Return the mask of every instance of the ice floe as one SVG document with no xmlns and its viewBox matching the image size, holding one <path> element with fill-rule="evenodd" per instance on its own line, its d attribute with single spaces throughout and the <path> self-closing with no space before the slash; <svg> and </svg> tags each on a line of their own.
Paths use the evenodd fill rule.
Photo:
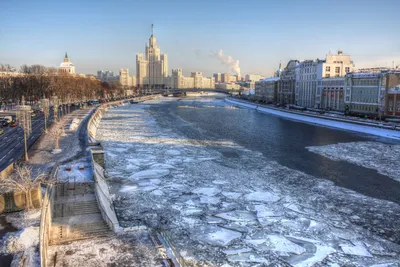
<svg viewBox="0 0 400 267">
<path fill-rule="evenodd" d="M 205 227 L 201 227 L 192 235 L 201 242 L 204 242 L 213 245 L 222 246 L 226 246 L 231 242 L 236 239 L 240 238 L 242 235 L 241 233 L 216 226 L 203 226 Z"/>
<path fill-rule="evenodd" d="M 261 192 L 256 192 L 250 193 L 245 196 L 247 200 L 257 202 L 266 202 L 264 203 L 274 202 L 278 201 L 280 198 L 279 196 L 273 193 L 269 192 L 263 192 L 259 191 Z"/>
<path fill-rule="evenodd" d="M 322 155 L 334 160 L 341 160 L 346 161 L 368 168 L 377 170 L 380 174 L 386 175 L 396 180 L 400 181 L 400 164 L 397 163 L 400 158 L 400 145 L 388 144 L 377 142 L 350 142 L 348 143 L 343 143 L 319 146 L 306 147 L 310 151 Z"/>
</svg>

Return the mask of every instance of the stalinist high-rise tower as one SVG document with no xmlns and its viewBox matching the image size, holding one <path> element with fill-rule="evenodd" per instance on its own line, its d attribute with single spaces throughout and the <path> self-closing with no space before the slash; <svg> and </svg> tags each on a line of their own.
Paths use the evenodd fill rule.
<svg viewBox="0 0 400 267">
<path fill-rule="evenodd" d="M 149 39 L 149 43 L 145 48 L 145 59 L 142 54 L 137 54 L 136 59 L 137 85 L 138 87 L 159 88 L 163 88 L 167 82 L 168 70 L 168 59 L 166 54 L 160 54 L 160 47 L 157 45 L 155 36 L 154 35 L 154 25 L 152 25 L 152 33 Z"/>
</svg>

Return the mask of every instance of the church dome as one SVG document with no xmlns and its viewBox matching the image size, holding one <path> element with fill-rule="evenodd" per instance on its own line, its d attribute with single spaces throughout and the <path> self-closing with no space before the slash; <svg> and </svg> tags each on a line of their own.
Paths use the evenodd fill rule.
<svg viewBox="0 0 400 267">
<path fill-rule="evenodd" d="M 63 62 L 60 64 L 60 68 L 63 68 L 74 67 L 74 64 L 70 62 Z"/>
</svg>

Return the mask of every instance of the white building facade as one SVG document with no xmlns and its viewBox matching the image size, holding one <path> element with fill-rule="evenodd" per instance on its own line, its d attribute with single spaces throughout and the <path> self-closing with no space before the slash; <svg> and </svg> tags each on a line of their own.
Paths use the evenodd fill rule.
<svg viewBox="0 0 400 267">
<path fill-rule="evenodd" d="M 61 63 L 59 67 L 59 71 L 62 73 L 73 74 L 75 74 L 75 67 L 73 63 L 72 63 L 68 57 L 67 53 L 65 53 L 65 57 L 63 62 Z"/>
<path fill-rule="evenodd" d="M 295 101 L 296 104 L 304 107 L 317 108 L 322 108 L 321 100 L 322 94 L 322 78 L 333 78 L 344 77 L 348 73 L 353 71 L 353 64 L 350 55 L 344 55 L 342 51 L 338 51 L 338 54 L 331 54 L 326 56 L 326 59 L 322 60 L 318 59 L 314 60 L 307 60 L 300 62 L 296 68 L 296 78 Z"/>
</svg>

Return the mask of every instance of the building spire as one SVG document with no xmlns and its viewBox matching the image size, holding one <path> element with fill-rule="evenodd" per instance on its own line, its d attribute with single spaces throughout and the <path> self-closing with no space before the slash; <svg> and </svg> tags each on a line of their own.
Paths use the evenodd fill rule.
<svg viewBox="0 0 400 267">
<path fill-rule="evenodd" d="M 67 52 L 65 52 L 65 59 L 69 58 L 68 57 Z"/>
<path fill-rule="evenodd" d="M 152 24 L 152 36 L 154 36 L 154 24 Z"/>
</svg>

